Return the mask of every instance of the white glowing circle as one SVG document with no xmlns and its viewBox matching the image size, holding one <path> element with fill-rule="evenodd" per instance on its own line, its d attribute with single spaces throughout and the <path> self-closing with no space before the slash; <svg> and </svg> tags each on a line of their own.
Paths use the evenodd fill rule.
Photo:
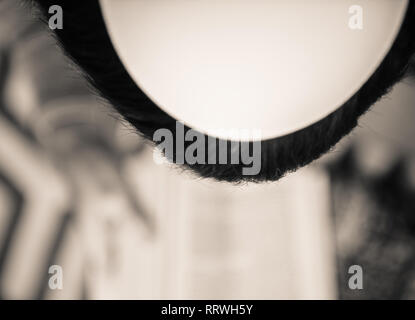
<svg viewBox="0 0 415 320">
<path fill-rule="evenodd" d="M 218 132 L 226 132 L 219 137 L 227 140 L 227 129 L 261 130 L 263 140 L 291 133 L 314 123 L 331 113 L 349 99 L 369 78 L 380 64 L 390 49 L 397 35 L 405 15 L 408 0 L 281 0 L 101 0 L 103 14 L 112 42 L 126 69 L 137 84 L 162 110 L 193 128 L 218 137 Z M 362 8 L 362 29 L 352 29 L 349 24 L 358 11 L 351 10 L 352 5 Z"/>
</svg>

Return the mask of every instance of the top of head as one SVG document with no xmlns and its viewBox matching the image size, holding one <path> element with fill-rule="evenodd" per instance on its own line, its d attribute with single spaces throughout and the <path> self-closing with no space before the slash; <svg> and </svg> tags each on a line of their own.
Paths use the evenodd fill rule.
<svg viewBox="0 0 415 320">
<path fill-rule="evenodd" d="M 127 71 L 140 88 L 163 110 L 190 127 L 210 135 L 225 139 L 233 139 L 230 129 L 260 130 L 262 140 L 279 137 L 304 128 L 320 120 L 338 108 L 357 92 L 375 71 L 391 48 L 405 16 L 408 0 L 354 0 L 352 6 L 350 0 L 254 0 L 100 0 L 105 22 L 114 46 Z"/>
</svg>

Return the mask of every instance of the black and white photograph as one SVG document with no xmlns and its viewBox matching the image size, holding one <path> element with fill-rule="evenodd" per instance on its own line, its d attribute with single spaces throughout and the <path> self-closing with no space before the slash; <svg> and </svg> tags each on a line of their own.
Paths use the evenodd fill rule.
<svg viewBox="0 0 415 320">
<path fill-rule="evenodd" d="M 0 300 L 84 301 L 109 300 L 160 301 L 160 305 L 149 319 L 221 319 L 221 315 L 255 316 L 258 301 L 303 300 L 415 300 L 415 0 L 0 0 Z"/>
</svg>

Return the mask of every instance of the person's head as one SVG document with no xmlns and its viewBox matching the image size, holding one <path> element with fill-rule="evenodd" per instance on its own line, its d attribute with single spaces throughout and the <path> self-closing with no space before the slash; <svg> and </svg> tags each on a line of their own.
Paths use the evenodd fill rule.
<svg viewBox="0 0 415 320">
<path fill-rule="evenodd" d="M 391 87 L 405 76 L 409 63 L 415 52 L 415 1 L 410 1 L 404 20 L 389 52 L 367 81 L 339 107 L 323 118 L 305 127 L 277 137 L 268 137 L 260 142 L 260 151 L 254 141 L 237 143 L 221 138 L 209 137 L 211 141 L 218 141 L 209 145 L 207 137 L 201 133 L 206 131 L 185 126 L 183 134 L 175 118 L 163 110 L 148 97 L 129 73 L 113 44 L 98 0 L 91 0 L 80 2 L 65 0 L 34 0 L 46 16 L 51 5 L 60 5 L 64 13 L 64 28 L 54 30 L 59 41 L 66 52 L 79 66 L 87 78 L 102 96 L 121 114 L 124 119 L 134 126 L 139 134 L 152 141 L 158 136 L 156 144 L 165 142 L 159 137 L 160 129 L 168 129 L 172 134 L 173 151 L 167 155 L 169 159 L 191 169 L 200 176 L 229 182 L 250 181 L 258 182 L 277 180 L 286 174 L 306 165 L 328 151 L 357 125 L 359 117 L 379 99 L 386 94 Z M 206 161 L 190 161 L 182 155 L 193 142 L 184 140 L 184 150 L 180 145 L 180 137 L 189 131 L 193 133 L 193 138 L 198 135 L 206 138 L 203 148 L 207 151 L 195 158 Z M 247 164 L 241 152 L 245 147 L 253 153 L 252 165 L 256 167 L 253 174 L 246 174 Z M 223 145 L 226 145 L 226 161 L 220 159 Z M 259 151 L 260 165 L 254 163 L 255 153 Z M 329 88 L 321 88 L 320 94 L 324 95 Z M 342 64 L 343 59 L 339 58 L 338 65 Z M 297 96 L 304 92 L 298 91 Z M 268 114 L 262 114 L 265 119 Z"/>
</svg>

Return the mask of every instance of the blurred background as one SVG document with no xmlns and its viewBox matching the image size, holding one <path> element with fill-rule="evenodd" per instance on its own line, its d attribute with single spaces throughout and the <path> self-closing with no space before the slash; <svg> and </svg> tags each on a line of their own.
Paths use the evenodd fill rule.
<svg viewBox="0 0 415 320">
<path fill-rule="evenodd" d="M 155 163 L 151 146 L 140 138 L 104 101 L 92 93 L 76 69 L 58 48 L 45 27 L 21 1 L 0 0 L 0 299 L 343 299 L 395 299 L 415 298 L 415 114 L 415 83 L 408 79 L 399 84 L 361 119 L 358 128 L 324 158 L 274 184 L 234 186 L 198 179 L 169 166 Z M 351 276 L 348 272 L 351 265 L 362 266 L 364 278 L 364 290 L 351 290 L 347 284 Z M 49 268 L 53 265 L 62 266 L 64 287 L 57 291 L 49 287 Z"/>
</svg>

